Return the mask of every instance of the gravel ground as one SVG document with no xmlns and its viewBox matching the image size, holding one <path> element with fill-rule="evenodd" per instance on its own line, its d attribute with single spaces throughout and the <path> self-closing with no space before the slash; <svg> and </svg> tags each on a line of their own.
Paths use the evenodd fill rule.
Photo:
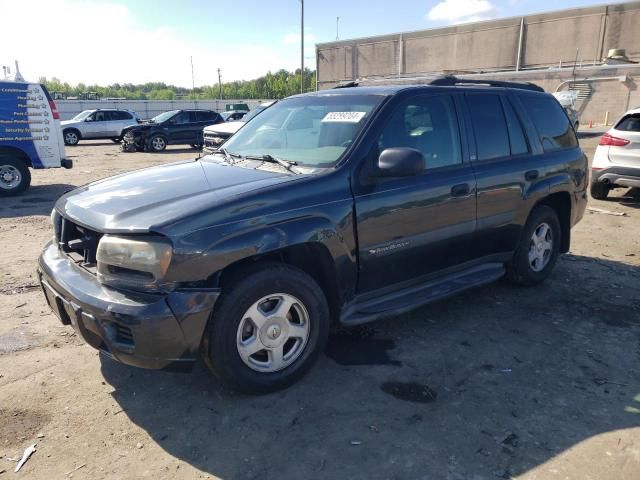
<svg viewBox="0 0 640 480">
<path fill-rule="evenodd" d="M 111 142 L 85 142 L 66 151 L 76 162 L 73 170 L 36 171 L 28 194 L 0 202 L 0 478 L 20 475 L 29 479 L 235 478 L 466 479 L 640 479 L 640 278 L 640 197 L 627 190 L 616 191 L 608 201 L 591 201 L 589 205 L 625 216 L 590 211 L 574 230 L 571 252 L 561 258 L 551 278 L 541 287 L 523 289 L 501 282 L 468 292 L 399 317 L 332 336 L 324 356 L 306 378 L 285 392 L 259 397 L 245 397 L 225 391 L 200 363 L 191 374 L 143 371 L 103 359 L 53 316 L 36 284 L 35 259 L 51 235 L 48 217 L 55 199 L 69 189 L 116 173 L 197 156 L 192 149 L 169 148 L 164 154 L 122 153 Z M 19 474 L 14 474 L 15 460 L 33 442 L 38 448 Z M 580 141 L 590 158 L 599 139 L 588 130 Z"/>
</svg>

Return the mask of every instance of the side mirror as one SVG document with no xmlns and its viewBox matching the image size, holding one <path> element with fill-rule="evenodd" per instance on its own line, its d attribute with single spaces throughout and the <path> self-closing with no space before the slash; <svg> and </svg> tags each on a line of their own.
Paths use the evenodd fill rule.
<svg viewBox="0 0 640 480">
<path fill-rule="evenodd" d="M 398 177 L 413 176 L 422 172 L 425 168 L 425 160 L 422 154 L 419 150 L 413 148 L 397 147 L 392 148 L 388 148 L 382 151 L 378 159 L 378 167 L 372 176 L 383 177 Z"/>
</svg>

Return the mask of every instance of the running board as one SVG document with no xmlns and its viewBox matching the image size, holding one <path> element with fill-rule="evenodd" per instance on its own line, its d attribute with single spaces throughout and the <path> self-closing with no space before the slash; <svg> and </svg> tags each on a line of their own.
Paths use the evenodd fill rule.
<svg viewBox="0 0 640 480">
<path fill-rule="evenodd" d="M 505 272 L 504 265 L 500 263 L 488 263 L 450 275 L 387 294 L 381 297 L 360 301 L 356 300 L 343 309 L 340 319 L 341 325 L 352 326 L 402 314 L 424 305 L 453 295 L 468 289 L 488 284 L 502 277 Z"/>
</svg>

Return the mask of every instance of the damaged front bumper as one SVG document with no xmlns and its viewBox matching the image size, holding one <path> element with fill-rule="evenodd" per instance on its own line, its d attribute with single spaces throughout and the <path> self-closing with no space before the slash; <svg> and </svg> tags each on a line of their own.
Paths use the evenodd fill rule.
<svg viewBox="0 0 640 480">
<path fill-rule="evenodd" d="M 46 246 L 39 259 L 38 274 L 47 303 L 64 324 L 70 324 L 87 343 L 117 361 L 139 367 L 153 369 L 189 369 L 196 359 L 207 323 L 219 294 L 218 289 L 179 290 L 162 294 L 150 294 L 125 292 L 106 287 L 98 282 L 95 276 L 77 266 L 52 243 Z"/>
</svg>

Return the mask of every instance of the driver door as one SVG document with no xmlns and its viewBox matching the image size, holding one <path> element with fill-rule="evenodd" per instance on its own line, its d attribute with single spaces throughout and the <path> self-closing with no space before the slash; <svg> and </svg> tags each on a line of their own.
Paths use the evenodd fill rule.
<svg viewBox="0 0 640 480">
<path fill-rule="evenodd" d="M 376 165 L 379 153 L 389 147 L 406 147 L 418 149 L 425 157 L 425 168 L 420 174 L 400 178 L 359 176 L 354 185 L 360 267 L 358 286 L 358 293 L 370 292 L 409 281 L 462 264 L 472 258 L 472 239 L 476 226 L 476 180 L 471 166 L 468 161 L 464 127 L 459 117 L 453 95 L 431 94 L 410 97 L 396 105 L 387 117 L 387 122 L 377 137 L 367 161 Z"/>
</svg>

